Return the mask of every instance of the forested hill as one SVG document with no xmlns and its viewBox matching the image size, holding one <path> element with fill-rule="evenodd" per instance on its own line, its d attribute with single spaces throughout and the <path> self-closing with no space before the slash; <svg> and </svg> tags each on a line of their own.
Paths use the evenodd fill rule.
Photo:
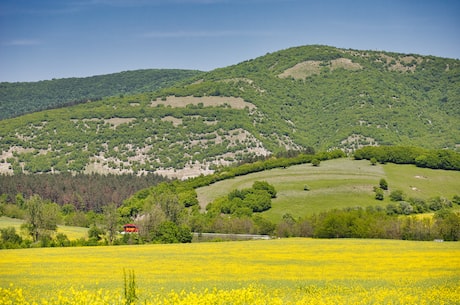
<svg viewBox="0 0 460 305">
<path fill-rule="evenodd" d="M 57 79 L 34 82 L 20 82 L 12 83 L 4 82 L 0 83 L 0 120 L 46 109 L 54 108 L 73 105 L 91 100 L 95 100 L 110 96 L 140 93 L 154 91 L 158 89 L 171 86 L 177 82 L 189 77 L 197 75 L 204 72 L 193 70 L 161 69 L 148 69 L 142 70 L 128 71 L 117 73 L 81 78 L 73 78 Z"/>
<path fill-rule="evenodd" d="M 154 172 L 183 178 L 211 172 L 215 165 L 237 162 L 245 159 L 296 150 L 306 151 L 339 148 L 349 152 L 364 145 L 399 145 L 458 150 L 460 143 L 460 60 L 378 51 L 361 51 L 313 45 L 286 49 L 235 65 L 200 74 L 175 86 L 141 94 L 117 96 L 75 106 L 35 113 L 12 119 L 0 121 L 0 172 L 111 172 Z"/>
</svg>

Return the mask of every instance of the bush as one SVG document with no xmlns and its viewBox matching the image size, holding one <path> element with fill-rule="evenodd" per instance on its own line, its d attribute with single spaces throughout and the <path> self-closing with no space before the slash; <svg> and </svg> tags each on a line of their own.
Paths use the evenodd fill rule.
<svg viewBox="0 0 460 305">
<path fill-rule="evenodd" d="M 390 193 L 390 200 L 393 201 L 403 201 L 405 197 L 404 192 L 401 190 L 395 190 Z"/>
<path fill-rule="evenodd" d="M 375 199 L 378 200 L 383 200 L 384 198 L 384 192 L 382 188 L 376 188 L 375 191 Z"/>
<path fill-rule="evenodd" d="M 388 190 L 388 185 L 387 181 L 383 178 L 381 180 L 380 178 L 379 185 L 382 190 Z"/>
</svg>

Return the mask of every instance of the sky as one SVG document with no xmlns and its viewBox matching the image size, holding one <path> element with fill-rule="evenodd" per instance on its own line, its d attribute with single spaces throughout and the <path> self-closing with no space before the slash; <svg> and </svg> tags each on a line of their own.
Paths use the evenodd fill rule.
<svg viewBox="0 0 460 305">
<path fill-rule="evenodd" d="M 460 0 L 229 0 L 0 0 L 0 82 L 34 81 L 72 77 L 84 77 L 140 69 L 190 69 L 207 71 L 232 65 L 276 51 L 296 46 L 315 44 L 362 50 L 380 50 L 460 59 Z"/>
</svg>

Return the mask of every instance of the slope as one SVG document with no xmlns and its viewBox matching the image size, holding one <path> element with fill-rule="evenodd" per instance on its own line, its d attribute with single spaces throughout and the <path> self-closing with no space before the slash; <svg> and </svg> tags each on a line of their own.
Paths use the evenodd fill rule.
<svg viewBox="0 0 460 305">
<path fill-rule="evenodd" d="M 411 145 L 429 148 L 445 148 L 456 149 L 460 143 L 460 61 L 436 57 L 373 51 L 347 50 L 324 46 L 303 46 L 280 51 L 232 66 L 201 74 L 178 85 L 153 92 L 121 97 L 106 98 L 100 101 L 23 116 L 0 122 L 1 172 L 59 172 L 63 171 L 115 173 L 130 172 L 138 173 L 151 172 L 182 178 L 212 172 L 215 166 L 293 150 L 325 150 L 337 147 L 349 152 L 364 145 Z"/>
<path fill-rule="evenodd" d="M 28 82 L 10 83 L 4 82 L 0 83 L 0 120 L 46 109 L 68 106 L 85 102 L 89 100 L 95 100 L 103 98 L 103 97 L 152 91 L 165 87 L 169 87 L 175 83 L 189 77 L 197 75 L 204 72 L 189 70 L 157 69 L 149 69 L 145 70 L 127 71 L 117 73 L 81 78 L 76 78 L 56 79 L 37 82 Z"/>
<path fill-rule="evenodd" d="M 286 213 L 292 215 L 295 219 L 335 209 L 376 206 L 384 207 L 391 202 L 389 197 L 390 191 L 401 190 L 409 198 L 418 198 L 426 201 L 437 196 L 450 199 L 457 194 L 460 178 L 460 172 L 456 171 L 436 170 L 416 167 L 412 165 L 381 164 L 373 166 L 367 161 L 361 160 L 357 161 L 345 158 L 323 161 L 319 167 L 306 164 L 254 173 L 222 181 L 197 189 L 198 199 L 202 209 L 217 198 L 228 195 L 233 189 L 242 189 L 251 187 L 255 181 L 266 181 L 275 187 L 277 191 L 277 198 L 272 201 L 272 208 L 262 214 L 273 222 L 278 223 Z M 382 177 L 388 182 L 389 189 L 385 194 L 385 199 L 381 201 L 375 199 L 374 187 L 378 186 Z M 308 191 L 304 190 L 307 185 Z"/>
</svg>

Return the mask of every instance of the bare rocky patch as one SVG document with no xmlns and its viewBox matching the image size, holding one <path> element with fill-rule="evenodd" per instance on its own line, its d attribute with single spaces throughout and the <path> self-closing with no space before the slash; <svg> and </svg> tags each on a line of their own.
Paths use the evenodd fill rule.
<svg viewBox="0 0 460 305">
<path fill-rule="evenodd" d="M 127 124 L 132 122 L 136 119 L 134 118 L 110 118 L 112 119 L 108 119 L 104 120 L 104 122 L 110 124 L 114 129 L 118 127 L 119 125 L 123 124 Z"/>
<path fill-rule="evenodd" d="M 284 78 L 291 77 L 295 79 L 304 79 L 310 76 L 320 74 L 323 67 L 329 68 L 332 71 L 336 69 L 342 68 L 348 70 L 354 71 L 362 69 L 362 66 L 358 63 L 354 63 L 351 59 L 345 58 L 339 58 L 329 61 L 305 61 L 297 64 L 291 68 L 287 69 L 282 73 L 278 75 L 280 78 Z"/>
<path fill-rule="evenodd" d="M 204 107 L 210 107 L 227 106 L 231 108 L 238 109 L 244 109 L 246 108 L 253 109 L 257 107 L 253 104 L 245 101 L 241 98 L 231 97 L 211 96 L 197 97 L 190 96 L 182 97 L 170 96 L 165 99 L 159 98 L 151 102 L 151 107 L 156 107 L 160 105 L 175 107 L 185 107 L 188 105 L 193 105 L 197 106 L 201 105 Z"/>
<path fill-rule="evenodd" d="M 331 63 L 331 70 L 342 68 L 348 70 L 354 71 L 362 69 L 362 67 L 359 63 L 355 63 L 351 61 L 353 60 L 346 58 L 337 58 L 339 59 L 332 60 Z"/>
<path fill-rule="evenodd" d="M 306 61 L 297 64 L 294 66 L 286 70 L 278 76 L 282 78 L 293 77 L 291 78 L 298 79 L 304 79 L 310 76 L 315 75 L 320 73 L 321 69 L 320 65 L 322 61 Z"/>
<path fill-rule="evenodd" d="M 173 117 L 174 116 L 167 116 L 160 119 L 163 121 L 170 122 L 176 127 L 182 124 L 182 119 Z"/>
</svg>

